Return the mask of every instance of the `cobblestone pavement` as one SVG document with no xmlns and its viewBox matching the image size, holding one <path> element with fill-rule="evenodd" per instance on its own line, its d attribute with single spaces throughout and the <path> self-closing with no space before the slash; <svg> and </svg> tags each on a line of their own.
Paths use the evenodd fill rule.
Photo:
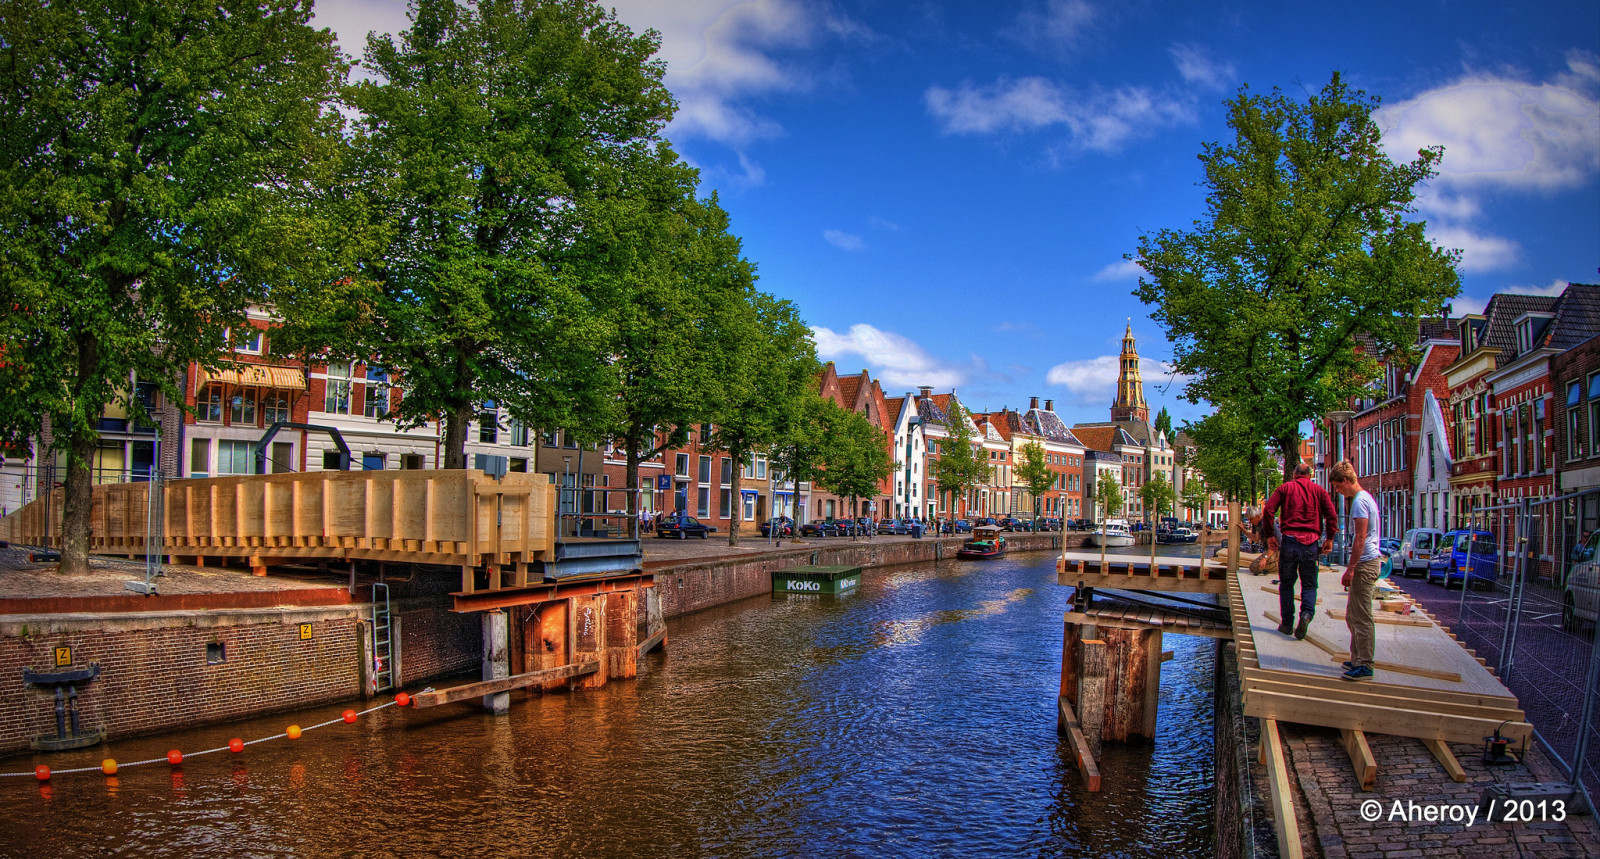
<svg viewBox="0 0 1600 859">
<path fill-rule="evenodd" d="M 124 582 L 144 579 L 145 561 L 91 556 L 89 574 L 67 576 L 58 573 L 56 563 L 38 564 L 29 562 L 27 550 L 14 547 L 0 550 L 0 598 L 78 597 L 83 596 L 119 596 L 128 594 Z M 271 591 L 344 586 L 344 580 L 313 571 L 286 573 L 275 570 L 273 576 L 255 577 L 246 569 L 163 565 L 164 576 L 157 581 L 161 594 L 228 593 L 250 591 Z"/>
<path fill-rule="evenodd" d="M 1530 721 L 1557 753 L 1568 759 L 1576 750 L 1592 647 L 1592 631 L 1573 633 L 1561 629 L 1560 592 L 1548 586 L 1530 583 L 1525 592 L 1523 611 L 1515 644 L 1515 662 L 1502 680 L 1516 696 Z M 1492 668 L 1501 666 L 1502 643 L 1506 640 L 1507 594 L 1496 590 L 1462 592 L 1459 586 L 1449 589 L 1417 579 L 1397 581 Z M 1584 777 L 1591 796 L 1600 794 L 1600 735 L 1592 734 Z"/>
<path fill-rule="evenodd" d="M 1485 766 L 1481 747 L 1453 743 L 1451 747 L 1467 775 L 1466 783 L 1454 783 L 1418 739 L 1372 734 L 1366 735 L 1379 769 L 1374 791 L 1361 791 L 1337 730 L 1284 724 L 1284 738 L 1300 803 L 1302 836 L 1308 855 L 1320 854 L 1330 859 L 1405 859 L 1409 857 L 1571 857 L 1600 855 L 1600 844 L 1593 817 L 1565 814 L 1563 820 L 1543 820 L 1485 823 L 1481 812 L 1471 826 L 1463 822 L 1428 822 L 1422 817 L 1430 807 L 1465 815 L 1476 807 L 1487 785 L 1557 780 L 1560 773 L 1535 749 L 1526 762 L 1508 766 Z M 1256 761 L 1258 787 L 1265 785 L 1263 768 Z M 1362 806 L 1376 801 L 1376 815 Z"/>
</svg>

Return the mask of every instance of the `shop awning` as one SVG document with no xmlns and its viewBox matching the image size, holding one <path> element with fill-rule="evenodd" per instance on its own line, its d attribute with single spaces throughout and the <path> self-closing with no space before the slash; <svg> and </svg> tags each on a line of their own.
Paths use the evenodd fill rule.
<svg viewBox="0 0 1600 859">
<path fill-rule="evenodd" d="M 234 385 L 281 389 L 306 390 L 305 376 L 302 370 L 295 368 L 250 364 L 231 364 L 215 371 L 201 370 L 199 388 L 211 382 L 220 382 Z"/>
</svg>

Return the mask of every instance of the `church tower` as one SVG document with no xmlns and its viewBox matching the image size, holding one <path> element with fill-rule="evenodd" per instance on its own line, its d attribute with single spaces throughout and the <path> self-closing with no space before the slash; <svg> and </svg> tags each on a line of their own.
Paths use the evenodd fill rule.
<svg viewBox="0 0 1600 859">
<path fill-rule="evenodd" d="M 1119 365 L 1117 396 L 1111 408 L 1111 420 L 1116 421 L 1135 421 L 1148 424 L 1149 414 L 1144 396 L 1137 351 L 1130 320 L 1123 339 Z"/>
</svg>

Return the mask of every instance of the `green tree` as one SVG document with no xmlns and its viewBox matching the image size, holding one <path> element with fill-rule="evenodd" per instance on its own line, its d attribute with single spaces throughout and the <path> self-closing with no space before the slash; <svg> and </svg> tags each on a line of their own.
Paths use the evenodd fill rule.
<svg viewBox="0 0 1600 859">
<path fill-rule="evenodd" d="M 780 473 L 782 480 L 793 482 L 797 494 L 803 483 L 817 484 L 821 481 L 825 459 L 834 427 L 838 426 L 844 410 L 831 401 L 821 396 L 814 383 L 808 385 L 798 401 L 794 419 L 772 448 L 770 458 L 773 465 Z M 799 530 L 797 521 L 795 534 L 798 538 Z"/>
<path fill-rule="evenodd" d="M 1166 407 L 1163 406 L 1158 412 L 1153 423 L 1153 427 L 1165 437 L 1170 442 L 1174 437 L 1172 420 L 1171 416 Z"/>
<path fill-rule="evenodd" d="M 1182 497 L 1183 508 L 1187 511 L 1198 511 L 1200 520 L 1203 521 L 1209 508 L 1209 500 L 1211 491 L 1206 485 L 1203 479 L 1196 476 L 1185 481 Z"/>
<path fill-rule="evenodd" d="M 136 417 L 149 417 L 132 393 L 134 381 L 159 385 L 166 397 L 182 402 L 181 378 L 190 360 L 217 365 L 229 326 L 243 325 L 246 306 L 270 301 L 269 291 L 314 288 L 328 270 L 324 248 L 339 244 L 304 195 L 322 182 L 338 141 L 339 115 L 329 107 L 345 71 L 330 32 L 310 27 L 310 5 L 282 0 L 219 0 L 213 3 L 8 0 L 0 14 L 0 75 L 7 77 L 0 130 L 0 307 L 0 441 L 16 441 L 49 428 L 52 450 L 66 454 L 62 572 L 86 572 L 91 506 L 90 461 L 99 443 L 98 418 L 110 402 L 125 404 Z"/>
<path fill-rule="evenodd" d="M 989 466 L 975 438 L 975 434 L 969 420 L 969 414 L 952 394 L 948 412 L 943 422 L 947 435 L 940 443 L 938 457 L 930 464 L 929 469 L 941 494 L 949 498 L 949 508 L 952 519 L 957 517 L 956 499 L 963 496 L 968 489 L 981 485 L 989 476 Z"/>
<path fill-rule="evenodd" d="M 1195 450 L 1192 467 L 1201 473 L 1209 488 L 1235 500 L 1246 501 L 1254 499 L 1261 482 L 1263 465 L 1269 468 L 1272 461 L 1265 447 L 1266 440 L 1258 429 L 1229 409 L 1224 409 L 1205 417 L 1199 422 L 1187 424 L 1185 430 L 1195 441 Z"/>
<path fill-rule="evenodd" d="M 1015 465 L 1014 474 L 1027 485 L 1033 499 L 1033 517 L 1036 523 L 1040 515 L 1043 496 L 1056 484 L 1057 474 L 1050 469 L 1046 451 L 1039 441 L 1029 441 L 1021 447 L 1022 460 Z"/>
<path fill-rule="evenodd" d="M 1103 513 L 1102 519 L 1117 517 L 1122 513 L 1123 505 L 1122 486 L 1111 471 L 1100 471 L 1097 478 L 1095 499 L 1101 506 Z"/>
<path fill-rule="evenodd" d="M 1164 473 L 1157 472 L 1139 488 L 1139 494 L 1145 509 L 1150 512 L 1155 520 L 1159 521 L 1161 517 L 1172 510 L 1176 494 L 1172 485 Z"/>
<path fill-rule="evenodd" d="M 749 303 L 741 303 L 728 311 L 749 310 L 740 318 L 741 326 L 728 325 L 733 341 L 731 375 L 745 383 L 729 391 L 714 422 L 711 437 L 702 443 L 702 448 L 726 451 L 735 464 L 730 490 L 734 503 L 728 537 L 729 545 L 738 545 L 741 517 L 741 468 L 757 451 L 766 451 L 780 440 L 799 417 L 802 398 L 814 381 L 818 368 L 810 332 L 792 303 L 757 291 Z"/>
<path fill-rule="evenodd" d="M 893 473 L 896 464 L 889 452 L 885 433 L 860 413 L 838 407 L 832 412 L 828 440 L 823 455 L 822 468 L 817 477 L 818 484 L 825 490 L 850 501 L 853 515 L 860 516 L 859 499 L 877 496 L 882 481 Z"/>
<path fill-rule="evenodd" d="M 616 206 L 601 210 L 596 200 L 617 190 L 619 176 L 635 166 L 621 161 L 650 151 L 673 112 L 653 31 L 637 36 L 598 4 L 584 0 L 414 0 L 410 27 L 396 40 L 384 34 L 369 35 L 366 64 L 378 78 L 352 85 L 347 98 L 359 111 L 362 189 L 374 198 L 392 238 L 363 272 L 377 287 L 344 303 L 370 309 L 361 339 L 343 346 L 357 353 L 376 354 L 405 380 L 398 420 L 408 426 L 443 417 L 445 468 L 464 468 L 467 426 L 487 400 L 530 427 L 563 428 L 591 443 L 602 434 L 592 416 L 605 414 L 614 390 L 608 373 L 609 319 L 590 290 L 595 260 L 575 260 L 578 251 L 593 256 Z M 693 188 L 692 171 L 683 168 L 669 197 Z"/>
<path fill-rule="evenodd" d="M 1227 408 L 1272 441 L 1289 467 L 1298 449 L 1300 423 L 1341 406 L 1377 373 L 1379 355 L 1403 354 L 1414 345 L 1419 317 L 1438 314 L 1459 288 L 1458 252 L 1442 250 L 1427 241 L 1424 222 L 1411 219 L 1416 186 L 1434 175 L 1443 149 L 1424 148 L 1412 162 L 1396 164 L 1382 151 L 1380 131 L 1371 116 L 1379 101 L 1349 87 L 1335 74 L 1329 84 L 1302 104 L 1276 90 L 1266 97 L 1243 90 L 1229 102 L 1229 124 L 1237 136 L 1231 145 L 1207 144 L 1200 155 L 1208 191 L 1206 217 L 1190 230 L 1164 230 L 1140 237 L 1136 259 L 1146 271 L 1135 294 L 1148 304 L 1173 344 L 1175 369 L 1189 376 L 1184 398 Z M 1373 348 L 1357 351 L 1358 337 Z"/>
</svg>

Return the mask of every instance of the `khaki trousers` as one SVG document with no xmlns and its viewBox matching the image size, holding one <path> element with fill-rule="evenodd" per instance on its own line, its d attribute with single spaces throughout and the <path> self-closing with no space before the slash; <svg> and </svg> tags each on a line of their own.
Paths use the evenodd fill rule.
<svg viewBox="0 0 1600 859">
<path fill-rule="evenodd" d="M 1372 666 L 1375 660 L 1375 624 L 1373 610 L 1373 600 L 1383 561 L 1381 557 L 1376 559 L 1358 562 L 1351 582 L 1346 613 L 1347 624 L 1351 637 L 1351 662 L 1356 665 Z"/>
</svg>

